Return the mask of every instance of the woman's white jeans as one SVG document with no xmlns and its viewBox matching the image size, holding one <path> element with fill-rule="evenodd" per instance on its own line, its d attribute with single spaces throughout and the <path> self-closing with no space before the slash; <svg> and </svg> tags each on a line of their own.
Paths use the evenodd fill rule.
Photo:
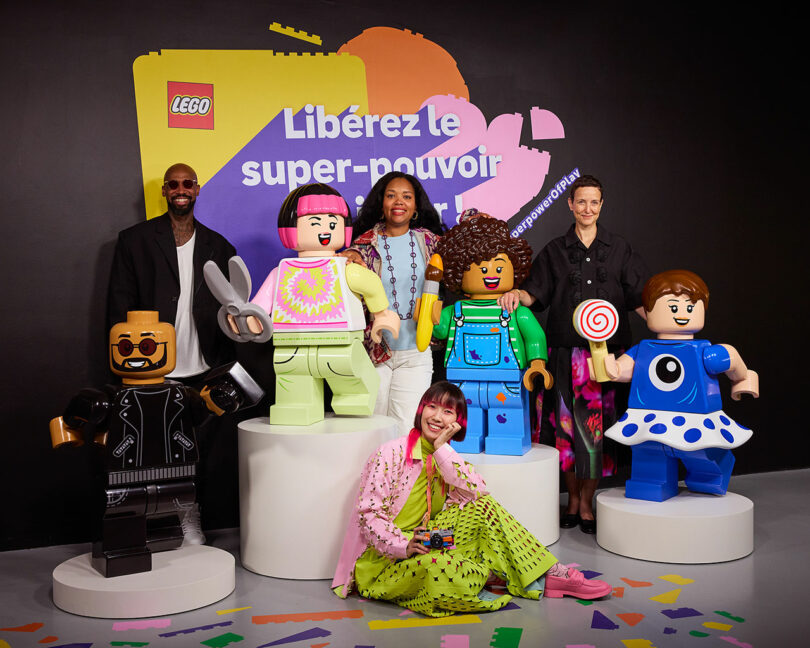
<svg viewBox="0 0 810 648">
<path fill-rule="evenodd" d="M 390 359 L 374 366 L 381 378 L 374 413 L 389 416 L 397 420 L 401 434 L 407 434 L 413 426 L 415 414 L 421 397 L 430 385 L 432 380 L 433 366 L 432 353 L 430 349 L 422 352 L 417 349 L 393 351 Z"/>
</svg>

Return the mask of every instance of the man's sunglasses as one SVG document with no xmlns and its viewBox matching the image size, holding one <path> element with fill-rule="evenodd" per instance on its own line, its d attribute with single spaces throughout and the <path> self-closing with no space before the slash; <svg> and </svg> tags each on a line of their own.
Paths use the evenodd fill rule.
<svg viewBox="0 0 810 648">
<path fill-rule="evenodd" d="M 146 338 L 141 340 L 137 346 L 141 354 L 145 356 L 150 356 L 154 354 L 157 349 L 158 343 L 154 340 L 150 338 Z M 130 340 L 124 339 L 115 344 L 112 344 L 113 347 L 117 347 L 119 354 L 125 357 L 130 355 L 133 353 L 135 346 Z M 159 344 L 165 345 L 166 341 Z"/>
<path fill-rule="evenodd" d="M 182 183 L 183 188 L 190 190 L 197 184 L 196 180 L 189 179 L 185 179 L 181 181 L 176 180 L 168 180 L 163 185 L 171 190 L 177 190 Z"/>
</svg>

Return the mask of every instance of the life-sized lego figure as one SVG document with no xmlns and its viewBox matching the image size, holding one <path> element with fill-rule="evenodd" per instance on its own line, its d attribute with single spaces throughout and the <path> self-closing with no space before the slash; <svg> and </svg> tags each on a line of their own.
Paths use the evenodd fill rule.
<svg viewBox="0 0 810 648">
<path fill-rule="evenodd" d="M 177 510 L 195 499 L 195 479 L 198 451 L 195 429 L 211 416 L 236 411 L 240 406 L 254 404 L 264 393 L 237 363 L 224 366 L 209 374 L 202 393 L 163 377 L 175 367 L 176 350 L 174 329 L 169 323 L 159 322 L 156 311 L 132 311 L 127 314 L 127 321 L 114 325 L 110 332 L 110 365 L 113 372 L 122 377 L 123 386 L 106 385 L 102 390 L 84 389 L 70 401 L 62 417 L 54 418 L 50 424 L 53 447 L 83 444 L 83 427 L 90 422 L 95 443 L 104 448 L 106 480 L 105 486 L 106 504 L 102 521 L 101 539 L 93 544 L 92 563 L 102 575 L 109 577 L 149 571 L 153 552 L 175 549 L 183 543 L 183 535 Z"/>
<path fill-rule="evenodd" d="M 632 380 L 629 409 L 606 433 L 608 437 L 632 447 L 632 474 L 625 487 L 626 497 L 662 502 L 678 493 L 678 458 L 684 463 L 687 471 L 685 482 L 689 490 L 720 495 L 726 494 L 734 461 L 731 449 L 740 446 L 750 438 L 752 431 L 733 421 L 723 410 L 717 375 L 724 373 L 732 380 L 731 396 L 737 401 L 744 393 L 759 397 L 758 375 L 747 368 L 737 351 L 729 345 L 715 345 L 706 340 L 693 339 L 703 327 L 709 296 L 708 288 L 699 276 L 687 270 L 673 270 L 653 276 L 645 285 L 642 297 L 649 330 L 657 334 L 656 340 L 644 340 L 617 359 L 609 354 L 605 360 L 605 370 L 612 380 L 626 382 Z"/>
<path fill-rule="evenodd" d="M 360 295 L 373 315 L 372 336 L 378 341 L 384 328 L 396 336 L 399 330 L 399 317 L 391 311 L 381 281 L 375 273 L 336 254 L 351 238 L 351 218 L 347 204 L 337 191 L 324 184 L 312 184 L 296 188 L 284 201 L 278 216 L 279 235 L 284 246 L 298 252 L 298 256 L 284 259 L 270 274 L 249 304 L 250 278 L 241 258 L 230 259 L 229 268 L 232 284 L 227 283 L 215 264 L 207 264 L 205 269 L 207 282 L 224 307 L 220 311 L 220 324 L 225 332 L 238 341 L 265 341 L 272 336 L 274 344 L 274 368 L 276 375 L 276 402 L 270 408 L 270 424 L 309 425 L 324 418 L 324 378 L 333 392 L 332 407 L 336 414 L 369 416 L 373 413 L 379 378 L 363 346 L 363 331 L 366 326 Z"/>
<path fill-rule="evenodd" d="M 520 304 L 512 313 L 498 305 L 497 299 L 525 278 L 531 264 L 532 252 L 526 240 L 511 237 L 506 223 L 481 214 L 452 228 L 440 242 L 437 251 L 443 262 L 445 284 L 452 291 L 465 294 L 468 298 L 443 308 L 440 300 L 432 308 L 433 334 L 437 339 L 447 339 L 445 362 L 448 380 L 460 386 L 468 402 L 468 431 L 465 440 L 455 447 L 461 452 L 519 455 L 525 454 L 531 447 L 529 408 L 529 395 L 537 375 L 542 375 L 545 386 L 550 387 L 554 381 L 546 369 L 547 351 L 545 334 L 531 311 Z"/>
</svg>

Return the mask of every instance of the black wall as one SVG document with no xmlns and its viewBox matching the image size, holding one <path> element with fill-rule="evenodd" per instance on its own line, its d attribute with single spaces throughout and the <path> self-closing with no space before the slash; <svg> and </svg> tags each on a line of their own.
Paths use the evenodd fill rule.
<svg viewBox="0 0 810 648">
<path fill-rule="evenodd" d="M 0 337 L 0 356 L 3 360 L 0 422 L 0 550 L 89 539 L 90 455 L 87 449 L 51 450 L 47 423 L 78 389 L 107 381 L 104 311 L 107 280 L 116 232 L 145 218 L 131 65 L 138 55 L 162 49 L 272 49 L 278 51 L 332 51 L 365 28 L 375 26 L 407 27 L 442 45 L 454 57 L 476 103 L 488 117 L 519 111 L 526 117 L 522 143 L 550 151 L 553 160 L 542 198 L 552 182 L 575 167 L 599 177 L 606 185 L 603 222 L 632 241 L 654 271 L 685 266 L 705 278 L 712 293 L 705 334 L 711 341 L 732 343 L 761 378 L 762 398 L 739 403 L 726 399 L 726 411 L 755 430 L 752 440 L 737 451 L 737 474 L 810 466 L 802 399 L 805 376 L 800 339 L 809 314 L 800 282 L 807 277 L 805 174 L 799 158 L 806 73 L 795 63 L 800 44 L 798 16 L 767 14 L 768 6 L 745 14 L 692 8 L 682 3 L 650 3 L 643 8 L 536 2 L 530 10 L 502 2 L 305 2 L 191 1 L 102 4 L 94 2 L 55 3 L 34 0 L 4 5 L 0 14 L 3 99 L 0 103 L 2 225 L 0 274 L 5 295 Z M 238 525 L 234 439 L 220 440 L 207 521 L 214 526 Z M 528 114 L 533 104 L 554 111 L 564 123 L 567 139 L 532 143 Z M 527 236 L 536 250 L 568 227 L 571 214 L 560 200 Z M 324 37 L 322 48 L 267 31 L 274 20 Z M 270 361 L 268 352 L 254 349 L 246 361 L 256 366 Z"/>
</svg>

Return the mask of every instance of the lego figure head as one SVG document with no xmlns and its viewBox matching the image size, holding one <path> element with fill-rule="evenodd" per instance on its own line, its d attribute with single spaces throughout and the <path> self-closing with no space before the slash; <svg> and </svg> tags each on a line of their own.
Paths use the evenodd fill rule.
<svg viewBox="0 0 810 648">
<path fill-rule="evenodd" d="M 299 187 L 289 194 L 282 205 L 278 218 L 279 235 L 284 246 L 297 251 L 303 255 L 333 255 L 335 251 L 344 248 L 351 240 L 351 215 L 346 202 L 336 190 L 324 184 L 310 184 Z"/>
<path fill-rule="evenodd" d="M 200 189 L 195 171 L 189 166 L 182 163 L 171 165 L 164 175 L 164 183 L 162 187 L 162 194 L 166 199 L 169 212 L 176 216 L 183 216 L 192 213 Z"/>
<path fill-rule="evenodd" d="M 589 175 L 583 175 L 572 184 L 568 202 L 569 208 L 572 212 L 577 226 L 581 228 L 588 227 L 596 224 L 603 204 L 603 188 L 598 179 Z"/>
<path fill-rule="evenodd" d="M 444 263 L 444 281 L 450 290 L 464 293 L 475 299 L 491 299 L 509 291 L 525 279 L 529 271 L 532 258 L 531 246 L 523 239 L 511 237 L 507 223 L 479 213 L 476 217 L 464 221 L 450 230 L 440 241 L 437 250 Z"/>
<path fill-rule="evenodd" d="M 158 311 L 129 311 L 127 315 L 127 321 L 116 324 L 110 329 L 110 365 L 113 372 L 122 377 L 124 383 L 151 383 L 162 382 L 163 377 L 175 368 L 176 357 L 175 334 L 174 327 L 167 323 L 158 321 Z"/>
<path fill-rule="evenodd" d="M 683 338 L 690 339 L 704 327 L 706 310 L 708 305 L 709 293 L 707 286 L 699 276 L 687 270 L 672 270 L 654 275 L 645 285 L 642 295 L 642 300 L 647 316 L 647 325 L 650 331 L 657 333 L 659 338 Z"/>
</svg>

